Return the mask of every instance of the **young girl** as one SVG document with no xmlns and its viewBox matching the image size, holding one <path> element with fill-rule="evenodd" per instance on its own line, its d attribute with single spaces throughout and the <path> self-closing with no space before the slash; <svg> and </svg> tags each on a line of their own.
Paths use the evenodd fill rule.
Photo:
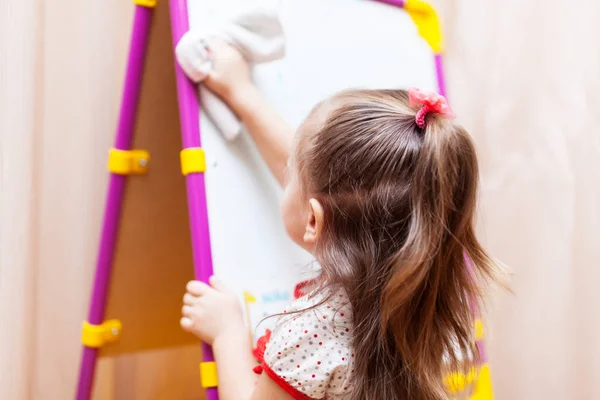
<svg viewBox="0 0 600 400">
<path fill-rule="evenodd" d="M 264 336 L 252 356 L 237 296 L 213 278 L 209 285 L 194 281 L 189 283 L 184 298 L 182 327 L 213 346 L 219 377 L 220 400 L 350 399 L 355 400 L 434 400 L 448 398 L 442 379 L 446 373 L 469 370 L 477 361 L 472 315 L 487 282 L 494 279 L 497 269 L 477 240 L 474 230 L 478 174 L 476 154 L 470 135 L 456 122 L 443 97 L 417 90 L 356 90 L 339 93 L 317 105 L 296 133 L 271 108 L 251 82 L 247 66 L 235 49 L 218 42 L 212 44 L 215 70 L 206 84 L 232 107 L 246 125 L 270 169 L 285 188 L 281 211 L 289 237 L 314 255 L 321 268 L 320 277 L 296 289 L 298 297 L 279 317 L 275 329 Z"/>
</svg>

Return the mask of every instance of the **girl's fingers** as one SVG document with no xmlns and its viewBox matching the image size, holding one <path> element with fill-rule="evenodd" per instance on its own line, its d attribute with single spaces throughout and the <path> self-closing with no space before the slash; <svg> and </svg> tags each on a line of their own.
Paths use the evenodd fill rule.
<svg viewBox="0 0 600 400">
<path fill-rule="evenodd" d="M 210 286 L 215 289 L 219 291 L 226 291 L 227 289 L 223 283 L 214 276 L 211 276 L 209 280 Z"/>
<path fill-rule="evenodd" d="M 186 288 L 189 293 L 195 296 L 200 296 L 204 295 L 207 291 L 211 289 L 210 286 L 209 286 L 202 282 L 198 281 L 192 281 L 187 284 Z"/>
<path fill-rule="evenodd" d="M 188 318 L 192 316 L 193 309 L 194 308 L 188 305 L 184 305 L 182 308 L 182 314 L 184 317 L 188 317 Z"/>
<path fill-rule="evenodd" d="M 195 304 L 197 297 L 196 297 L 189 293 L 186 293 L 183 297 L 183 304 L 192 306 L 191 305 Z"/>
<path fill-rule="evenodd" d="M 210 285 L 216 290 L 220 292 L 235 296 L 235 294 L 229 287 L 222 283 L 219 279 L 214 276 L 211 276 L 209 280 Z"/>
<path fill-rule="evenodd" d="M 193 326 L 193 321 L 190 319 L 186 317 L 182 317 L 184 318 L 181 318 L 180 323 L 181 327 L 185 330 L 191 330 Z"/>
</svg>

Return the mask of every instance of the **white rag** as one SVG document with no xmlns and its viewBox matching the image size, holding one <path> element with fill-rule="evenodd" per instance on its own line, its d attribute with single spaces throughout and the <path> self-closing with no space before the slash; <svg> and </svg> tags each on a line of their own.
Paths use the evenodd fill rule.
<svg viewBox="0 0 600 400">
<path fill-rule="evenodd" d="M 218 38 L 228 43 L 238 49 L 248 62 L 253 64 L 273 61 L 283 57 L 285 50 L 285 38 L 277 9 L 261 8 L 245 12 L 241 14 L 230 22 L 201 31 L 189 31 L 182 36 L 175 49 L 176 59 L 187 76 L 196 83 L 203 81 L 213 69 L 207 42 L 209 38 Z M 220 98 L 202 85 L 200 91 L 200 102 L 203 108 L 226 139 L 230 141 L 236 138 L 240 133 L 242 128 L 241 123 L 237 117 Z"/>
</svg>

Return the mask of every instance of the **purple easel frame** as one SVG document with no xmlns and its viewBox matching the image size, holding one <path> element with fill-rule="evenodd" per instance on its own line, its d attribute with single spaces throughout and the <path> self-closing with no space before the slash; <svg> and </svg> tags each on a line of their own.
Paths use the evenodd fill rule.
<svg viewBox="0 0 600 400">
<path fill-rule="evenodd" d="M 136 5 L 135 7 L 129 55 L 118 126 L 115 138 L 114 147 L 119 150 L 131 150 L 138 102 L 140 93 L 145 59 L 153 9 L 145 6 Z M 110 279 L 122 206 L 123 198 L 127 176 L 110 173 L 102 232 L 97 260 L 93 291 L 88 317 L 88 323 L 95 325 L 101 325 L 104 321 Z M 88 400 L 91 396 L 98 353 L 99 349 L 84 346 L 80 367 L 78 386 L 76 396 L 76 400 Z"/>
<path fill-rule="evenodd" d="M 138 101 L 140 94 L 145 59 L 153 11 L 153 7 L 135 5 L 134 18 L 124 89 L 117 132 L 114 147 L 119 150 L 131 150 Z M 88 321 L 91 325 L 101 325 L 104 321 L 110 279 L 126 181 L 126 176 L 111 173 L 109 183 L 102 231 Z M 213 272 L 204 173 L 190 173 L 186 178 L 188 204 L 193 256 L 195 278 L 207 283 Z M 201 147 L 199 119 L 199 105 L 195 84 L 186 77 L 180 67 L 175 62 L 176 82 L 182 132 L 183 149 Z M 98 353 L 98 349 L 84 346 L 79 375 L 79 381 L 76 396 L 76 400 L 88 400 L 91 396 Z M 170 0 L 170 9 L 173 41 L 175 46 L 183 34 L 189 30 L 187 0 Z M 214 357 L 210 346 L 203 343 L 203 362 L 214 362 Z M 207 388 L 206 393 L 207 400 L 218 400 L 217 388 Z"/>
<path fill-rule="evenodd" d="M 140 92 L 153 8 L 136 4 L 124 87 L 118 126 L 113 147 L 119 150 L 130 150 L 133 138 L 137 108 Z M 127 176 L 110 173 L 102 230 L 93 289 L 88 317 L 88 322 L 93 325 L 101 325 L 104 321 L 108 291 L 125 188 Z M 206 283 L 213 273 L 204 173 L 193 173 L 186 176 L 187 194 L 195 278 Z M 199 113 L 200 108 L 195 84 L 187 78 L 177 63 L 175 63 L 176 80 L 183 148 L 201 148 L 201 139 Z M 97 358 L 99 349 L 84 346 L 80 367 L 76 400 L 89 400 L 92 392 Z M 170 12 L 174 47 L 189 28 L 187 0 L 170 0 Z M 442 55 L 436 53 L 435 62 L 439 92 L 446 95 Z M 214 362 L 214 357 L 210 346 L 203 342 L 203 362 Z M 207 400 L 218 400 L 218 388 L 207 388 L 206 393 Z M 404 8 L 405 0 L 375 0 L 383 3 Z"/>
<path fill-rule="evenodd" d="M 438 85 L 438 90 L 441 95 L 446 96 L 446 88 L 444 68 L 443 58 L 443 54 L 439 53 L 434 54 L 434 59 L 436 71 L 436 77 Z M 374 0 L 382 3 L 398 7 L 403 8 L 405 7 L 406 1 L 404 0 Z"/>
<path fill-rule="evenodd" d="M 186 176 L 188 207 L 193 255 L 194 270 L 196 279 L 206 283 L 213 274 L 213 269 L 205 184 L 204 173 L 193 173 Z M 186 77 L 179 65 L 175 62 L 176 79 L 180 117 L 182 132 L 182 141 L 184 149 L 201 147 L 201 139 L 199 115 L 200 108 L 196 85 Z M 187 0 L 170 0 L 170 10 L 174 49 L 182 36 L 189 30 L 189 24 Z M 204 363 L 215 361 L 211 346 L 202 342 L 202 355 Z M 206 388 L 206 400 L 218 400 L 218 387 Z"/>
</svg>

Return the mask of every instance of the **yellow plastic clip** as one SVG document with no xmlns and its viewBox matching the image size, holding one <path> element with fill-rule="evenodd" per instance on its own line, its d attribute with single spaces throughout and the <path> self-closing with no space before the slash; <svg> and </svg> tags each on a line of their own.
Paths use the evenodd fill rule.
<svg viewBox="0 0 600 400">
<path fill-rule="evenodd" d="M 133 0 L 133 3 L 137 5 L 150 8 L 154 8 L 157 4 L 158 1 L 156 0 Z"/>
<path fill-rule="evenodd" d="M 183 175 L 187 175 L 193 173 L 201 173 L 206 171 L 206 162 L 204 150 L 201 148 L 188 148 L 181 151 L 180 155 L 181 165 L 181 170 Z"/>
<path fill-rule="evenodd" d="M 109 152 L 108 170 L 113 173 L 118 175 L 143 174 L 147 172 L 150 159 L 150 154 L 144 150 L 121 150 L 112 148 Z"/>
<path fill-rule="evenodd" d="M 436 11 L 433 6 L 422 0 L 407 0 L 404 7 L 417 26 L 419 34 L 424 38 L 432 49 L 434 53 L 438 54 L 443 51 L 443 36 L 438 16 Z"/>
<path fill-rule="evenodd" d="M 483 324 L 481 320 L 476 320 L 475 323 L 475 329 L 476 341 L 481 341 L 484 337 L 484 329 Z"/>
<path fill-rule="evenodd" d="M 477 373 L 473 367 L 468 374 L 461 373 L 457 372 L 452 373 L 446 376 L 444 380 L 447 388 L 450 392 L 455 394 L 462 392 L 469 386 L 473 384 L 477 379 Z"/>
<path fill-rule="evenodd" d="M 218 378 L 217 367 L 215 362 L 204 362 L 200 364 L 200 374 L 201 386 L 206 389 L 207 388 L 213 388 L 218 386 Z"/>
<path fill-rule="evenodd" d="M 82 337 L 82 344 L 87 347 L 92 348 L 99 348 L 103 346 L 107 343 L 113 342 L 118 340 L 122 329 L 122 323 L 118 320 L 108 320 L 100 325 L 93 325 L 86 321 L 83 322 Z"/>
<path fill-rule="evenodd" d="M 481 368 L 477 381 L 474 392 L 470 400 L 493 400 L 494 398 L 492 384 L 490 369 L 489 365 L 485 364 Z"/>
</svg>

